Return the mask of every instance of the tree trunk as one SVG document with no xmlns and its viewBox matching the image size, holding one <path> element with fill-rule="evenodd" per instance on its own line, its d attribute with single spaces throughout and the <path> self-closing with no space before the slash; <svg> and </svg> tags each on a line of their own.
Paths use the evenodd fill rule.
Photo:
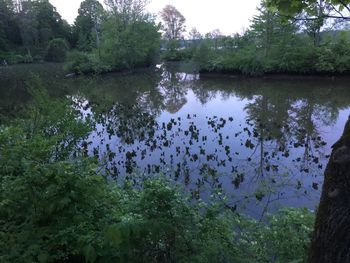
<svg viewBox="0 0 350 263">
<path fill-rule="evenodd" d="M 309 255 L 309 263 L 346 263 L 350 262 L 350 117 L 349 117 L 342 136 L 339 141 L 332 146 L 333 150 L 328 164 L 325 173 L 324 183 L 320 202 L 315 223 L 315 230 L 313 235 L 311 247 Z"/>
</svg>

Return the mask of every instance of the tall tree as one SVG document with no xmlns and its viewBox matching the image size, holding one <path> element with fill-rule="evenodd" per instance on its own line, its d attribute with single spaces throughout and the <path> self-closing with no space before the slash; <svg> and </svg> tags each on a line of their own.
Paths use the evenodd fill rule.
<svg viewBox="0 0 350 263">
<path fill-rule="evenodd" d="M 189 34 L 189 38 L 192 42 L 192 46 L 194 47 L 197 47 L 199 43 L 202 38 L 202 36 L 200 32 L 194 27 L 190 30 Z"/>
<path fill-rule="evenodd" d="M 292 38 L 294 34 L 297 30 L 296 25 L 291 23 L 290 21 L 285 18 L 280 16 L 278 12 L 272 11 L 266 7 L 265 3 L 263 1 L 260 8 L 258 8 L 259 14 L 253 17 L 250 32 L 257 46 L 262 48 L 265 57 L 268 57 L 275 46 L 281 48 L 285 39 L 288 38 L 288 42 Z"/>
<path fill-rule="evenodd" d="M 118 18 L 120 20 L 121 20 L 124 25 L 126 25 L 132 22 L 139 21 L 144 19 L 145 10 L 147 5 L 149 2 L 149 0 L 105 0 L 105 3 L 110 9 Z"/>
<path fill-rule="evenodd" d="M 106 4 L 109 6 L 108 19 L 104 25 L 102 31 L 102 57 L 116 69 L 121 69 L 123 68 L 132 69 L 137 66 L 145 66 L 152 63 L 160 45 L 160 39 L 159 28 L 156 24 L 153 17 L 146 13 L 145 7 L 147 2 L 146 0 L 106 0 Z"/>
<path fill-rule="evenodd" d="M 0 51 L 8 49 L 10 45 L 17 45 L 21 44 L 21 39 L 19 31 L 19 29 L 15 14 L 15 6 L 12 0 L 1 0 L 0 3 Z"/>
<path fill-rule="evenodd" d="M 67 22 L 63 20 L 59 14 L 54 6 L 50 4 L 48 0 L 22 0 L 17 2 L 17 10 L 19 10 L 17 17 L 19 22 L 22 40 L 23 44 L 29 52 L 33 47 L 38 48 L 45 48 L 50 40 L 54 38 L 66 38 L 66 39 L 70 37 L 70 28 Z"/>
<path fill-rule="evenodd" d="M 182 38 L 183 34 L 185 31 L 185 24 L 186 20 L 184 16 L 173 6 L 171 5 L 167 5 L 160 13 L 161 17 L 164 22 L 163 26 L 164 34 L 164 38 L 168 40 L 178 40 Z"/>
<path fill-rule="evenodd" d="M 192 40 L 200 40 L 202 37 L 201 33 L 194 27 L 190 30 L 189 35 L 189 39 Z"/>
<path fill-rule="evenodd" d="M 350 237 L 349 233 L 350 229 L 350 168 L 350 118 L 345 126 L 343 134 L 340 140 L 333 146 L 333 150 L 325 172 L 325 178 L 320 203 L 317 214 L 315 226 L 309 258 L 309 263 L 341 263 L 350 262 Z"/>
<path fill-rule="evenodd" d="M 213 30 L 209 33 L 207 35 L 208 37 L 209 35 L 212 40 L 213 40 L 214 44 L 214 48 L 217 49 L 218 49 L 218 43 L 220 39 L 221 41 L 224 37 L 223 33 L 218 29 L 215 29 Z"/>
<path fill-rule="evenodd" d="M 96 0 L 86 0 L 82 2 L 78 11 L 78 15 L 75 21 L 75 36 L 77 39 L 77 47 L 81 50 L 90 50 L 93 48 L 99 48 L 100 44 L 100 36 L 101 26 L 104 19 L 104 10 L 102 5 Z"/>
</svg>

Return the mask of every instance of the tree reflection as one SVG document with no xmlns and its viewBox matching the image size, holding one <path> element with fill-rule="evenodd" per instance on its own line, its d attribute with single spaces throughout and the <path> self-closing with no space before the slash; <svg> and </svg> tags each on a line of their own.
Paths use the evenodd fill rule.
<svg viewBox="0 0 350 263">
<path fill-rule="evenodd" d="M 143 75 L 143 82 L 135 77 L 126 77 L 121 81 L 104 84 L 94 91 L 88 91 L 89 107 L 98 124 L 96 131 L 91 137 L 93 142 L 90 151 L 108 159 L 110 171 L 136 181 L 135 170 L 146 176 L 162 172 L 176 180 L 183 182 L 192 192 L 194 198 L 204 197 L 218 191 L 224 191 L 239 197 L 234 200 L 237 206 L 239 200 L 247 201 L 247 197 L 266 205 L 276 200 L 280 200 L 297 192 L 306 192 L 307 185 L 301 180 L 301 176 L 322 174 L 328 148 L 324 143 L 322 128 L 333 125 L 337 119 L 339 110 L 350 104 L 343 97 L 350 98 L 350 94 L 341 86 L 337 88 L 342 92 L 342 100 L 338 99 L 336 93 L 330 93 L 320 96 L 315 96 L 316 88 L 298 89 L 289 82 L 274 81 L 207 78 L 199 79 L 198 75 L 161 67 L 157 73 L 159 78 Z M 219 109 L 216 114 L 202 106 L 215 98 L 227 108 Z M 199 103 L 191 101 L 195 107 L 190 113 L 181 110 L 193 95 Z M 229 115 L 226 111 L 231 105 L 236 111 Z M 311 186 L 317 190 L 317 182 Z M 305 182 L 310 185 L 310 180 Z"/>
<path fill-rule="evenodd" d="M 304 150 L 301 159 L 301 164 L 300 171 L 303 172 L 309 173 L 312 168 L 312 164 L 319 164 L 319 160 L 322 156 L 322 152 L 321 148 L 326 145 L 322 138 L 320 129 L 325 126 L 330 126 L 335 123 L 338 114 L 334 114 L 337 110 L 327 105 L 319 105 L 314 97 L 308 97 L 310 98 L 305 98 L 296 102 L 292 106 L 292 110 L 294 126 L 293 132 L 295 137 L 295 147 L 303 147 Z"/>
<path fill-rule="evenodd" d="M 188 80 L 188 76 L 186 73 L 182 73 L 176 72 L 171 69 L 163 68 L 162 78 L 159 84 L 160 89 L 164 95 L 164 103 L 165 107 L 168 112 L 173 114 L 179 111 L 187 102 L 186 96 L 188 91 L 188 83 L 193 80 L 190 77 Z"/>
<path fill-rule="evenodd" d="M 280 100 L 273 100 L 273 97 L 269 94 L 265 94 L 256 97 L 252 102 L 246 104 L 247 119 L 253 123 L 252 136 L 257 140 L 254 152 L 259 153 L 259 173 L 262 177 L 265 171 L 269 171 L 272 169 L 277 170 L 276 165 L 272 166 L 269 160 L 278 154 L 278 152 L 283 152 L 288 153 L 287 145 L 290 138 L 290 131 L 289 127 L 290 121 L 288 113 L 288 100 L 284 101 Z M 249 146 L 250 146 L 250 143 L 245 143 Z M 275 145 L 271 144 L 273 141 Z"/>
</svg>

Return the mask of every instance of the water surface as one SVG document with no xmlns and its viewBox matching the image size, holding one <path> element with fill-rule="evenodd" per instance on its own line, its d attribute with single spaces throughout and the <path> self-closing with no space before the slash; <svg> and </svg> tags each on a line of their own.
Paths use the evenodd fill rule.
<svg viewBox="0 0 350 263">
<path fill-rule="evenodd" d="M 161 173 L 186 186 L 195 200 L 201 198 L 209 201 L 212 196 L 221 197 L 226 206 L 246 212 L 257 217 L 267 211 L 273 211 L 280 206 L 305 206 L 313 210 L 318 202 L 321 190 L 324 170 L 331 151 L 331 145 L 339 138 L 350 111 L 350 92 L 347 79 L 317 78 L 267 78 L 251 79 L 229 76 L 199 75 L 190 71 L 191 65 L 162 65 L 155 69 L 145 70 L 132 74 L 112 74 L 96 77 L 64 78 L 58 65 L 52 65 L 44 71 L 38 66 L 32 70 L 41 75 L 52 96 L 69 96 L 85 117 L 89 116 L 96 121 L 96 129 L 87 137 L 88 153 L 92 156 L 97 156 L 111 178 L 121 183 L 127 181 L 135 184 L 141 178 Z M 20 78 L 14 78 L 16 69 L 0 69 L 1 86 L 0 113 L 5 116 L 11 114 L 27 100 L 25 86 Z"/>
</svg>

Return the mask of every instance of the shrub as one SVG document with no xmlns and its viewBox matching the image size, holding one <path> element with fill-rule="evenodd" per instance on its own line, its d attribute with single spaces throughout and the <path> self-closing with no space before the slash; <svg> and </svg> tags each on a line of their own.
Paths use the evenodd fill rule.
<svg viewBox="0 0 350 263">
<path fill-rule="evenodd" d="M 253 47 L 250 47 L 250 46 L 243 49 L 236 53 L 237 58 L 236 62 L 240 72 L 245 75 L 253 76 L 257 76 L 261 75 L 265 73 L 265 61 L 263 57 L 259 51 Z"/>
<path fill-rule="evenodd" d="M 205 43 L 203 43 L 199 45 L 199 46 L 196 50 L 193 56 L 193 59 L 195 63 L 197 63 L 201 71 L 209 71 L 211 70 L 211 66 L 210 64 L 213 57 L 213 53 L 209 46 Z"/>
<path fill-rule="evenodd" d="M 82 74 L 101 73 L 110 71 L 111 69 L 110 67 L 103 63 L 98 59 L 96 55 L 92 54 L 88 54 L 83 52 L 81 52 L 76 51 L 69 54 L 64 69 L 68 72 L 72 72 L 76 74 Z"/>
<path fill-rule="evenodd" d="M 11 64 L 29 63 L 33 63 L 33 59 L 31 55 L 29 53 L 23 56 L 24 55 L 19 54 L 15 54 L 11 52 L 11 53 L 4 54 L 1 56 L 0 57 L 0 61 L 5 60 L 8 64 L 13 65 Z"/>
<path fill-rule="evenodd" d="M 335 56 L 331 49 L 326 47 L 321 47 L 319 48 L 318 48 L 316 53 L 317 57 L 315 68 L 317 72 L 323 72 L 327 73 L 334 72 L 335 70 Z"/>
<path fill-rule="evenodd" d="M 274 215 L 270 215 L 267 219 L 267 223 L 259 223 L 252 221 L 250 227 L 247 223 L 247 221 L 243 221 L 244 236 L 243 238 L 244 242 L 250 242 L 249 250 L 255 257 L 255 261 L 260 263 L 277 262 L 275 263 L 296 262 L 306 262 L 306 257 L 310 242 L 315 218 L 315 215 L 307 209 L 289 208 L 284 208 Z"/>
<path fill-rule="evenodd" d="M 67 52 L 69 48 L 65 40 L 60 38 L 58 38 L 50 41 L 47 48 L 45 58 L 46 61 L 55 62 L 61 62 L 65 61 Z"/>
<path fill-rule="evenodd" d="M 23 56 L 23 63 L 33 63 L 33 61 L 34 61 L 32 56 L 30 55 L 32 54 L 25 54 L 27 55 Z"/>
<path fill-rule="evenodd" d="M 36 55 L 33 57 L 33 61 L 39 63 L 43 62 L 43 57 L 40 55 Z"/>
</svg>

